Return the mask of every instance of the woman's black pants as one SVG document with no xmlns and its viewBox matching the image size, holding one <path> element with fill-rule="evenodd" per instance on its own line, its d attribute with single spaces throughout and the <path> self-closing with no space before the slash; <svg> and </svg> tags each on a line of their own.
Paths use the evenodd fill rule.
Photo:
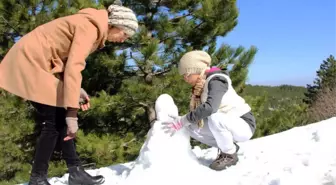
<svg viewBox="0 0 336 185">
<path fill-rule="evenodd" d="M 59 142 L 62 152 L 62 156 L 66 163 L 68 167 L 80 165 L 80 160 L 76 152 L 75 144 L 73 140 L 66 141 L 62 140 L 67 136 L 67 127 L 65 119 L 66 111 L 64 108 L 50 106 L 34 102 L 31 102 L 36 110 L 37 114 L 38 124 L 42 124 L 41 127 L 41 132 L 36 144 L 34 160 L 32 171 L 32 173 L 47 174 L 48 169 L 49 165 L 48 164 L 53 153 L 57 142 Z"/>
</svg>

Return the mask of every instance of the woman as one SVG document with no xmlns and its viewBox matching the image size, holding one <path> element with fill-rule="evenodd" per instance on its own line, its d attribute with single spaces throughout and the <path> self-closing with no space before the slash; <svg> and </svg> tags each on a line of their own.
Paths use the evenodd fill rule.
<svg viewBox="0 0 336 185">
<path fill-rule="evenodd" d="M 134 35 L 138 27 L 138 22 L 135 14 L 131 9 L 117 5 L 110 5 L 108 9 L 99 10 L 91 8 L 84 9 L 73 15 L 59 18 L 38 27 L 20 39 L 8 52 L 0 64 L 0 87 L 9 92 L 30 101 L 37 111 L 42 122 L 42 129 L 41 134 L 37 143 L 33 166 L 29 185 L 49 185 L 47 178 L 48 164 L 58 138 L 62 139 L 62 149 L 63 157 L 67 164 L 69 171 L 69 184 L 102 184 L 104 181 L 104 177 L 100 176 L 93 177 L 86 173 L 81 166 L 79 158 L 76 153 L 73 139 L 78 129 L 77 116 L 77 112 L 80 107 L 79 102 L 79 98 L 85 98 L 86 102 L 81 108 L 85 110 L 89 107 L 89 99 L 85 92 L 81 90 L 82 77 L 81 72 L 85 67 L 85 60 L 91 53 L 99 48 L 104 47 L 106 40 L 112 42 L 123 42 L 130 37 Z"/>
</svg>

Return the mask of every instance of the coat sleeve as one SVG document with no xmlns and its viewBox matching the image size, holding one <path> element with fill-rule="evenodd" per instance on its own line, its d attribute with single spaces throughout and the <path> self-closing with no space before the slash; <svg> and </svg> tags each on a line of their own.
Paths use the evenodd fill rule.
<svg viewBox="0 0 336 185">
<path fill-rule="evenodd" d="M 85 60 L 90 53 L 95 41 L 97 40 L 97 28 L 93 24 L 89 23 L 83 23 L 79 24 L 75 27 L 73 40 L 70 49 L 68 58 L 65 66 L 64 75 L 64 101 L 65 107 L 79 108 L 79 99 L 82 80 L 82 76 L 81 72 L 85 69 Z"/>
</svg>

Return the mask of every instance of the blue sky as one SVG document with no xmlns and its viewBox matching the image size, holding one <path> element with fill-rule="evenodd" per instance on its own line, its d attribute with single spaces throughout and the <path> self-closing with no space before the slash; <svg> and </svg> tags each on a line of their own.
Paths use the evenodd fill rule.
<svg viewBox="0 0 336 185">
<path fill-rule="evenodd" d="M 287 84 L 304 86 L 312 83 L 315 77 L 321 63 L 325 59 L 331 54 L 335 55 L 336 51 L 336 37 L 335 26 L 336 22 L 335 15 L 335 0 L 242 0 L 238 0 L 237 5 L 240 12 L 236 28 L 225 37 L 218 40 L 218 45 L 224 42 L 234 46 L 240 45 L 247 47 L 254 45 L 258 48 L 258 52 L 253 63 L 250 68 L 248 83 L 252 84 L 267 85 L 274 85 Z"/>
</svg>

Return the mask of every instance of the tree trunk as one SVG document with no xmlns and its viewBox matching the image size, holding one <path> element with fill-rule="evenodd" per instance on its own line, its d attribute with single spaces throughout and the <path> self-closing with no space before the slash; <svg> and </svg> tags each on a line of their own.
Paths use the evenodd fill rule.
<svg viewBox="0 0 336 185">
<path fill-rule="evenodd" d="M 152 127 L 154 122 L 155 122 L 156 118 L 156 114 L 154 106 L 148 106 L 146 110 L 150 126 L 151 127 Z"/>
</svg>

